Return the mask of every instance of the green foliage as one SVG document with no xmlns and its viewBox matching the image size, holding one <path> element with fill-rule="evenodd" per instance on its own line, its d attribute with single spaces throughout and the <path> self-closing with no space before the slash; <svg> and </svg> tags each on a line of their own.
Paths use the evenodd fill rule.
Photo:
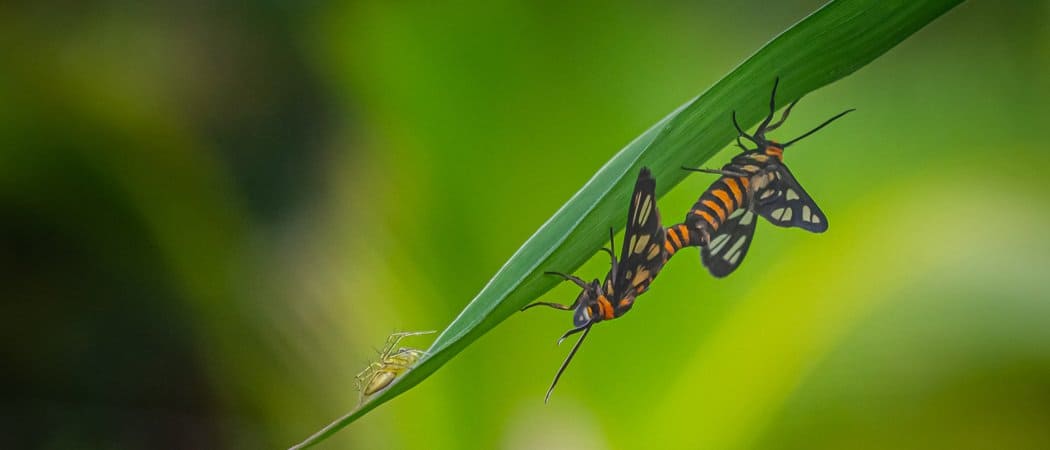
<svg viewBox="0 0 1050 450">
<path fill-rule="evenodd" d="M 542 275 L 547 270 L 570 272 L 588 260 L 606 240 L 608 227 L 622 227 L 627 198 L 639 167 L 650 166 L 658 182 L 658 194 L 664 194 L 688 175 L 680 166 L 700 166 L 736 136 L 729 116 L 734 109 L 744 126 L 753 124 L 766 114 L 768 94 L 775 76 L 781 79 L 778 104 L 783 105 L 858 70 L 962 1 L 958 0 L 900 1 L 834 0 L 778 36 L 702 94 L 666 116 L 610 159 L 597 173 L 518 250 L 435 341 L 424 359 L 390 388 L 346 416 L 339 419 L 298 445 L 301 449 L 319 443 L 379 405 L 415 386 L 500 322 L 556 285 L 559 279 Z"/>
</svg>

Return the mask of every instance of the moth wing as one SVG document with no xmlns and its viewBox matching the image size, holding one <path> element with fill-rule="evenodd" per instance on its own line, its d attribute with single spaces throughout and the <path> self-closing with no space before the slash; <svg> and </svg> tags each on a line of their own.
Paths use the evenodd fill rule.
<svg viewBox="0 0 1050 450">
<path fill-rule="evenodd" d="M 655 182 L 647 168 L 641 168 L 631 199 L 627 217 L 627 223 L 615 279 L 612 284 L 614 297 L 619 299 L 632 298 L 645 292 L 650 284 L 664 264 L 663 244 L 666 237 L 660 219 L 656 203 Z"/>
<path fill-rule="evenodd" d="M 769 185 L 754 196 L 756 204 L 755 211 L 773 224 L 782 227 L 798 227 L 814 233 L 821 233 L 827 230 L 828 226 L 827 218 L 809 195 L 801 186 L 785 165 L 781 165 L 775 169 L 775 178 Z"/>
<path fill-rule="evenodd" d="M 744 209 L 739 209 L 731 214 L 717 232 L 711 236 L 710 242 L 706 245 L 701 247 L 701 258 L 703 264 L 714 277 L 721 278 L 727 276 L 735 270 L 743 261 L 752 242 L 757 221 L 754 212 Z"/>
</svg>

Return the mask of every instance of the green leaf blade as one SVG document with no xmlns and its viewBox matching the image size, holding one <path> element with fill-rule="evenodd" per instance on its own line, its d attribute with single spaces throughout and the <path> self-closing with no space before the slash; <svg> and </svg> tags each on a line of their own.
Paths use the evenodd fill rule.
<svg viewBox="0 0 1050 450">
<path fill-rule="evenodd" d="M 963 0 L 895 1 L 859 0 L 837 0 L 829 3 L 779 35 L 701 95 L 672 112 L 616 154 L 534 234 L 530 237 L 431 345 L 426 358 L 387 389 L 351 413 L 345 415 L 295 447 L 304 448 L 317 444 L 373 409 L 421 382 L 481 336 L 556 285 L 561 280 L 543 275 L 546 270 L 569 272 L 582 265 L 607 241 L 609 227 L 622 228 L 631 188 L 638 171 L 643 165 L 652 169 L 661 196 L 689 175 L 680 166 L 700 166 L 737 136 L 729 116 L 735 110 L 743 126 L 755 125 L 768 111 L 768 96 L 774 77 L 782 78 L 776 104 L 782 105 L 855 72 L 958 4 Z M 663 210 L 664 225 L 677 223 L 685 213 Z"/>
</svg>

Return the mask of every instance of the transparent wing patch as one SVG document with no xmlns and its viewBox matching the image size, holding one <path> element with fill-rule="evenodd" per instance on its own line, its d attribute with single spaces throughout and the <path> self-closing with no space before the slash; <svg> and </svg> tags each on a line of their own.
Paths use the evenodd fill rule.
<svg viewBox="0 0 1050 450">
<path fill-rule="evenodd" d="M 701 257 L 704 265 L 713 276 L 721 278 L 730 274 L 741 264 L 752 242 L 757 221 L 755 213 L 749 210 L 739 209 L 729 216 L 725 222 L 711 238 L 710 243 L 705 246 L 701 247 Z"/>
</svg>

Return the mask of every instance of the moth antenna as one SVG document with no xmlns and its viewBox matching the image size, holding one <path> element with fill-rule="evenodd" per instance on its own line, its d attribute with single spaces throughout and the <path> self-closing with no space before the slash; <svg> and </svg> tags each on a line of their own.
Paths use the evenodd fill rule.
<svg viewBox="0 0 1050 450">
<path fill-rule="evenodd" d="M 586 330 L 590 328 L 591 324 L 589 323 L 583 326 L 572 329 L 567 332 L 561 336 L 557 342 L 557 345 L 559 345 L 567 338 L 572 335 Z"/>
<path fill-rule="evenodd" d="M 782 145 L 782 148 L 785 148 L 813 134 L 834 121 L 851 112 L 855 111 L 855 109 L 849 109 L 832 117 L 810 131 Z"/>
<path fill-rule="evenodd" d="M 583 331 L 583 333 L 571 350 L 569 354 L 560 367 L 555 376 L 546 394 L 544 404 L 548 403 L 554 389 L 562 375 L 573 358 L 591 329 L 592 323 L 585 326 L 571 330 L 564 335 L 559 339 L 559 343 L 569 336 L 579 331 Z"/>
</svg>

